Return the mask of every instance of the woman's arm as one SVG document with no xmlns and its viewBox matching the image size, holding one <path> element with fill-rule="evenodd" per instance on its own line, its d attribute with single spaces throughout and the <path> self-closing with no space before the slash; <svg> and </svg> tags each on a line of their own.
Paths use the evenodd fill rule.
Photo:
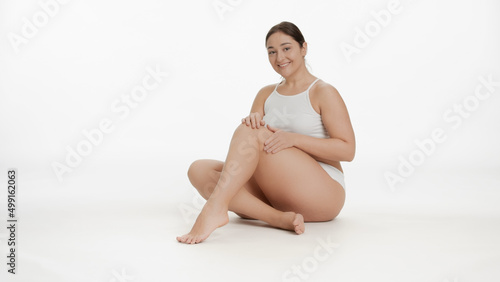
<svg viewBox="0 0 500 282">
<path fill-rule="evenodd" d="M 259 91 L 254 100 L 250 113 L 250 115 L 242 119 L 242 123 L 244 123 L 248 126 L 250 126 L 253 128 L 258 128 L 262 125 L 265 125 L 261 122 L 265 114 L 264 109 L 264 105 L 266 100 L 274 89 L 275 85 L 269 85 L 264 87 Z"/>
<path fill-rule="evenodd" d="M 330 137 L 326 139 L 313 137 L 296 133 L 286 132 L 271 128 L 275 132 L 280 134 L 275 134 L 266 141 L 265 148 L 269 152 L 276 153 L 280 150 L 292 146 L 301 149 L 319 161 L 323 161 L 327 160 L 334 161 L 352 161 L 355 154 L 355 139 L 354 134 L 347 109 L 343 100 L 337 90 L 332 86 L 325 83 L 316 87 L 313 99 L 311 99 L 312 103 L 318 107 L 322 118 L 323 123 Z"/>
<path fill-rule="evenodd" d="M 326 139 L 320 138 L 316 138 L 304 135 L 297 136 L 296 143 L 296 147 L 299 148 L 313 156 L 318 160 L 325 159 L 335 161 L 352 161 L 355 154 L 355 136 L 346 106 L 338 91 L 332 86 L 326 83 L 317 88 L 316 98 L 318 98 L 320 112 L 324 126 L 329 134 L 330 138 Z"/>
</svg>

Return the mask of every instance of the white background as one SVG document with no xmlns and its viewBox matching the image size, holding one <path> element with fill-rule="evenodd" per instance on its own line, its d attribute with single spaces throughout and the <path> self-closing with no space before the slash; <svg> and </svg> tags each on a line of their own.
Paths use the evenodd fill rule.
<svg viewBox="0 0 500 282">
<path fill-rule="evenodd" d="M 153 1 L 72 1 L 58 5 L 58 11 L 23 44 L 12 44 L 12 33 L 21 36 L 24 25 L 43 10 L 39 1 L 0 1 L 0 173 L 5 181 L 7 168 L 17 168 L 19 179 L 19 219 L 30 218 L 39 211 L 52 210 L 62 213 L 68 208 L 78 206 L 87 209 L 98 203 L 108 207 L 123 200 L 130 206 L 172 205 L 173 216 L 183 217 L 178 209 L 179 203 L 191 203 L 194 193 L 185 174 L 189 164 L 197 158 L 224 159 L 233 130 L 248 113 L 255 95 L 262 86 L 278 82 L 280 78 L 268 63 L 264 39 L 270 27 L 284 20 L 293 22 L 302 30 L 309 47 L 307 61 L 313 74 L 336 87 L 346 102 L 357 138 L 357 153 L 354 161 L 344 165 L 348 194 L 346 208 L 411 208 L 418 213 L 443 212 L 462 215 L 476 214 L 494 217 L 498 223 L 500 187 L 500 86 L 496 86 L 490 97 L 482 101 L 456 129 L 442 118 L 445 112 L 475 93 L 481 75 L 500 82 L 500 2 L 492 0 L 470 1 L 400 1 L 400 10 L 349 60 L 339 47 L 344 43 L 355 46 L 356 28 L 363 30 L 390 1 Z M 52 166 L 55 161 L 64 165 L 68 146 L 74 149 L 85 137 L 81 131 L 95 129 L 107 118 L 113 121 L 114 130 L 103 135 L 103 140 L 59 181 Z M 436 128 L 444 129 L 446 137 L 404 181 L 391 188 L 384 175 L 388 172 L 398 173 L 399 155 L 406 159 L 419 148 L 413 142 L 429 138 Z M 125 119 L 112 110 L 112 103 L 130 94 L 148 73 L 147 67 L 170 73 Z M 1 218 L 6 219 L 6 187 L 1 189 Z M 227 3 L 231 8 L 221 12 L 214 7 L 214 3 Z M 179 234 L 187 230 L 187 225 L 178 229 Z"/>
</svg>

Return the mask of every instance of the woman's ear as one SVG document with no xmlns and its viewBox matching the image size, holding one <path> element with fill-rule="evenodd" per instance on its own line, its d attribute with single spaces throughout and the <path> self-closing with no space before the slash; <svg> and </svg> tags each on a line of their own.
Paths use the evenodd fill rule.
<svg viewBox="0 0 500 282">
<path fill-rule="evenodd" d="M 301 53 L 304 58 L 305 57 L 307 53 L 307 42 L 305 42 L 302 44 Z"/>
</svg>

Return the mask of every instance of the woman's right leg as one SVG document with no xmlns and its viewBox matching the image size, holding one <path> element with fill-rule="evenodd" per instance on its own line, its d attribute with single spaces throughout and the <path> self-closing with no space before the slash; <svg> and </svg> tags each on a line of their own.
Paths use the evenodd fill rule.
<svg viewBox="0 0 500 282">
<path fill-rule="evenodd" d="M 302 215 L 291 212 L 284 212 L 273 208 L 252 177 L 238 192 L 232 199 L 229 205 L 229 209 L 244 218 L 257 219 L 261 220 L 281 229 L 293 230 L 298 234 L 304 233 L 304 224 Z M 224 162 L 213 160 L 205 160 L 194 161 L 188 171 L 188 176 L 193 186 L 199 191 L 200 195 L 206 199 L 209 198 L 219 180 L 221 172 L 224 166 Z"/>
<path fill-rule="evenodd" d="M 226 159 L 219 180 L 196 220 L 190 232 L 176 238 L 179 242 L 191 244 L 202 242 L 216 229 L 228 223 L 229 219 L 227 214 L 232 200 L 252 178 L 256 180 L 266 197 L 277 209 L 284 211 L 293 211 L 299 213 L 308 221 L 325 221 L 333 219 L 340 211 L 343 205 L 345 197 L 345 192 L 340 184 L 332 179 L 318 163 L 308 154 L 297 148 L 289 148 L 274 154 L 264 152 L 264 142 L 274 133 L 267 128 L 253 129 L 241 124 L 233 134 Z M 248 216 L 264 220 L 242 210 L 240 212 Z M 258 199 L 252 196 L 253 200 Z"/>
</svg>

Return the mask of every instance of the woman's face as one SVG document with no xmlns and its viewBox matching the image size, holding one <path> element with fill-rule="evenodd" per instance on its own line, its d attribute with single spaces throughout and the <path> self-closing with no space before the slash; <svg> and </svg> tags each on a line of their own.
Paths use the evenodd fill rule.
<svg viewBox="0 0 500 282">
<path fill-rule="evenodd" d="M 301 47 L 298 42 L 293 39 L 292 37 L 281 32 L 276 32 L 269 37 L 267 43 L 267 48 L 269 61 L 275 71 L 285 78 L 292 74 L 300 68 L 305 66 L 304 57 L 306 54 L 306 43 L 304 43 L 304 47 Z"/>
</svg>

